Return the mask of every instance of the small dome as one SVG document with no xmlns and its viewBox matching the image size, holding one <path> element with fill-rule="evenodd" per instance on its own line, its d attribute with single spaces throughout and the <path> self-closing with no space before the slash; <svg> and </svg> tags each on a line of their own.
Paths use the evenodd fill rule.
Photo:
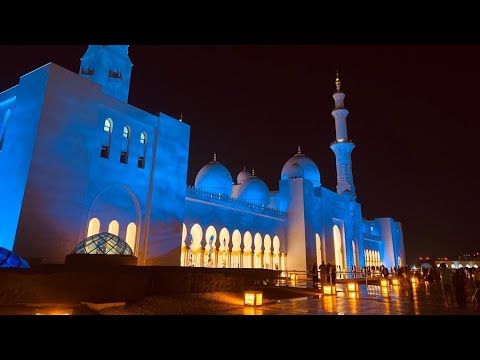
<svg viewBox="0 0 480 360">
<path fill-rule="evenodd" d="M 297 163 L 293 163 L 287 170 L 288 178 L 300 178 L 304 176 L 304 171 L 302 166 Z"/>
<path fill-rule="evenodd" d="M 195 180 L 195 188 L 203 189 L 210 192 L 231 195 L 233 191 L 233 181 L 230 173 L 225 166 L 214 160 L 208 164 L 203 167 L 198 173 Z"/>
<path fill-rule="evenodd" d="M 89 237 L 80 242 L 74 249 L 71 254 L 97 254 L 120 255 L 133 255 L 133 251 L 127 243 L 118 236 L 107 232 L 96 234 Z"/>
<path fill-rule="evenodd" d="M 2 247 L 0 247 L 0 268 L 30 268 L 30 267 L 27 261 L 13 252 Z"/>
<path fill-rule="evenodd" d="M 282 169 L 281 176 L 281 180 L 289 179 L 290 175 L 298 172 L 295 165 L 301 166 L 303 169 L 303 179 L 309 180 L 313 182 L 314 187 L 317 187 L 321 185 L 320 178 L 320 173 L 318 168 L 314 162 L 309 158 L 303 154 L 298 153 L 286 162 Z"/>
<path fill-rule="evenodd" d="M 238 198 L 244 200 L 262 205 L 268 205 L 270 201 L 270 195 L 269 190 L 266 184 L 262 180 L 255 176 L 251 176 L 240 185 L 238 193 Z"/>
<path fill-rule="evenodd" d="M 237 184 L 239 185 L 246 181 L 251 175 L 252 174 L 245 169 L 244 168 L 237 176 Z"/>
</svg>

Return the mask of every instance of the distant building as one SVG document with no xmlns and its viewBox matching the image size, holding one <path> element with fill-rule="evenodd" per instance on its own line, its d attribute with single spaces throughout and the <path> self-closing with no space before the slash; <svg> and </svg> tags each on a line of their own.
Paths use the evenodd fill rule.
<svg viewBox="0 0 480 360">
<path fill-rule="evenodd" d="M 406 265 L 401 224 L 391 218 L 364 219 L 353 181 L 351 154 L 355 146 L 348 137 L 346 120 L 349 112 L 344 105 L 345 97 L 337 74 L 333 114 L 335 120 L 336 138 L 330 146 L 336 157 L 337 182 L 336 193 L 322 186 L 320 172 L 315 163 L 298 149 L 279 172 L 278 190 L 271 191 L 254 172 L 240 171 L 234 182 L 230 172 L 215 158 L 198 172 L 193 186 L 186 185 L 190 134 L 190 125 L 164 114 L 152 115 L 127 103 L 132 66 L 126 45 L 90 45 L 82 59 L 79 75 L 50 63 L 21 77 L 18 85 L 0 93 L 0 183 L 3 193 L 0 205 L 0 245 L 17 253 L 30 261 L 59 264 L 82 239 L 100 232 L 108 232 L 124 238 L 137 257 L 139 265 L 164 265 L 311 270 L 313 263 L 331 262 L 344 269 L 383 265 L 390 267 Z"/>
</svg>

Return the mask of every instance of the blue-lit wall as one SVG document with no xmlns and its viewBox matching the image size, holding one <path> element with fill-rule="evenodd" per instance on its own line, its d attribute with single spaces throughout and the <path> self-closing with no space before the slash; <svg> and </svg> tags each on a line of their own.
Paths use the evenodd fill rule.
<svg viewBox="0 0 480 360">
<path fill-rule="evenodd" d="M 96 217 L 100 222 L 100 231 L 108 231 L 110 222 L 119 221 L 119 237 L 126 238 L 127 224 L 134 223 L 137 229 L 134 250 L 140 265 L 179 265 L 181 254 L 182 222 L 190 229 L 197 222 L 204 231 L 212 224 L 218 232 L 225 226 L 232 237 L 233 230 L 255 234 L 279 236 L 281 253 L 286 252 L 286 269 L 308 271 L 316 261 L 318 266 L 316 234 L 320 237 L 322 259 L 327 263 L 336 264 L 333 226 L 339 227 L 343 257 L 342 271 L 356 264 L 357 270 L 365 264 L 364 249 L 379 251 L 384 264 L 389 267 L 398 266 L 398 257 L 406 265 L 401 224 L 390 218 L 379 218 L 371 221 L 363 220 L 361 207 L 352 194 L 339 194 L 301 177 L 301 171 L 291 178 L 282 173 L 278 192 L 270 192 L 270 209 L 257 207 L 251 209 L 243 202 L 221 196 L 216 200 L 194 195 L 186 187 L 190 132 L 189 126 L 165 114 L 151 115 L 127 103 L 131 68 L 127 47 L 120 45 L 109 49 L 96 46 L 89 49 L 82 63 L 87 69 L 93 65 L 97 71 L 92 76 L 73 73 L 54 64 L 48 64 L 21 77 L 18 85 L 0 94 L 0 125 L 10 111 L 0 156 L 0 184 L 3 194 L 0 203 L 0 246 L 11 249 L 27 259 L 39 258 L 48 263 L 63 262 L 66 255 L 86 236 L 89 220 Z M 116 68 L 125 75 L 121 88 L 108 86 L 119 79 L 102 80 L 101 74 L 109 73 L 118 56 L 122 62 Z M 104 125 L 107 117 L 113 122 L 109 158 L 99 156 L 105 137 Z M 119 161 L 125 140 L 122 134 L 125 126 L 129 129 L 129 156 L 126 164 Z M 145 150 L 139 139 L 143 131 L 147 136 L 145 168 L 138 167 L 138 158 Z M 309 167 L 315 165 L 308 159 Z"/>
<path fill-rule="evenodd" d="M 103 93 L 100 86 L 54 64 L 49 64 L 22 78 L 16 90 L 16 108 L 7 130 L 10 141 L 19 130 L 13 124 L 22 124 L 31 132 L 28 138 L 18 140 L 15 151 L 6 143 L 4 156 L 13 151 L 2 171 L 15 175 L 16 179 L 1 177 L 2 181 L 14 196 L 3 204 L 2 213 L 8 213 L 22 202 L 21 188 L 14 191 L 12 187 L 28 177 L 13 250 L 26 258 L 42 258 L 44 262 L 63 262 L 65 257 L 86 234 L 89 219 L 96 216 L 101 222 L 101 231 L 107 231 L 109 222 L 116 219 L 120 224 L 119 235 L 125 238 L 127 223 L 134 222 L 137 227 L 136 251 L 140 264 L 152 260 L 167 265 L 178 264 L 179 253 L 178 242 L 181 236 L 188 156 L 189 126 L 163 115 L 159 117 L 147 113 Z M 109 159 L 100 157 L 104 124 L 107 117 L 113 120 L 113 130 Z M 126 165 L 120 161 L 123 126 L 128 124 L 130 131 L 129 159 Z M 7 248 L 13 244 L 15 213 L 9 219 L 0 221 L 2 228 L 8 228 L 9 235 L 5 236 Z M 139 137 L 143 130 L 147 135 L 147 148 L 145 168 L 137 167 L 138 156 L 144 152 Z M 16 163 L 21 165 L 21 171 L 7 169 Z M 31 164 L 27 160 L 34 149 Z M 25 97 L 22 92 L 24 86 L 28 91 Z M 30 115 L 21 116 L 22 109 Z M 174 263 L 172 251 L 177 251 Z"/>
<path fill-rule="evenodd" d="M 6 112 L 10 109 L 10 115 L 4 136 L 4 140 L 0 156 L 0 186 L 2 194 L 0 204 L 0 246 L 12 250 L 14 246 L 20 212 L 22 208 L 27 180 L 29 174 L 37 132 L 41 116 L 50 67 L 46 65 L 21 77 L 18 85 L 0 94 L 0 121 L 3 121 Z"/>
</svg>

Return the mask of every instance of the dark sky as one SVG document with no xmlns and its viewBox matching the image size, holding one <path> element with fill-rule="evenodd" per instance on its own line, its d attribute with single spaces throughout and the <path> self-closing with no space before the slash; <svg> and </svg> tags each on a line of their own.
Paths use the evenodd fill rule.
<svg viewBox="0 0 480 360">
<path fill-rule="evenodd" d="M 325 46 L 321 45 L 229 46 L 140 46 L 130 45 L 130 57 L 134 64 L 130 93 L 130 103 L 151 113 L 161 112 L 177 117 L 183 112 L 185 122 L 191 125 L 191 136 L 188 184 L 193 184 L 196 173 L 217 152 L 218 160 L 228 167 L 234 179 L 244 165 L 265 181 L 271 190 L 277 190 L 282 165 L 293 155 L 300 144 L 304 153 L 315 161 L 321 171 L 322 185 L 334 191 L 336 183 L 335 158 L 329 146 L 334 139 L 333 99 L 335 72 L 339 67 L 349 112 L 348 123 L 349 138 L 357 145 L 352 155 L 354 181 L 365 218 L 390 216 L 402 222 L 407 259 L 411 262 L 421 255 L 454 257 L 464 252 L 480 249 L 476 226 L 480 193 L 476 188 L 480 182 L 477 137 L 480 120 L 476 110 L 480 80 L 480 46 L 402 46 Z M 5 89 L 16 84 L 20 76 L 50 61 L 78 73 L 79 60 L 88 46 L 24 46 L 0 46 L 2 57 L 0 88 Z"/>
</svg>

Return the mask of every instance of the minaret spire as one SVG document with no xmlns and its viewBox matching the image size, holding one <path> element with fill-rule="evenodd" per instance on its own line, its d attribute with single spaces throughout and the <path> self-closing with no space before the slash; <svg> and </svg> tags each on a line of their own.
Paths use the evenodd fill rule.
<svg viewBox="0 0 480 360">
<path fill-rule="evenodd" d="M 213 162 L 216 162 L 217 161 L 216 157 L 216 153 L 215 151 L 213 158 Z"/>
<path fill-rule="evenodd" d="M 179 120 L 181 122 L 183 122 L 183 112 L 181 112 Z"/>
<path fill-rule="evenodd" d="M 341 86 L 341 82 L 339 76 L 339 72 L 337 68 L 336 77 L 336 81 L 335 81 L 337 92 L 340 92 Z"/>
<path fill-rule="evenodd" d="M 349 112 L 344 105 L 345 94 L 341 90 L 341 82 L 339 76 L 338 69 L 337 71 L 335 83 L 336 87 L 336 92 L 332 95 L 335 102 L 335 107 L 331 113 L 335 120 L 336 139 L 330 146 L 334 152 L 336 157 L 337 179 L 337 193 L 342 194 L 347 190 L 355 195 L 355 187 L 353 181 L 352 167 L 351 154 L 355 146 L 348 138 L 347 125 L 346 120 Z"/>
<path fill-rule="evenodd" d="M 298 150 L 297 154 L 301 154 L 301 147 L 299 144 L 298 149 Z"/>
</svg>

